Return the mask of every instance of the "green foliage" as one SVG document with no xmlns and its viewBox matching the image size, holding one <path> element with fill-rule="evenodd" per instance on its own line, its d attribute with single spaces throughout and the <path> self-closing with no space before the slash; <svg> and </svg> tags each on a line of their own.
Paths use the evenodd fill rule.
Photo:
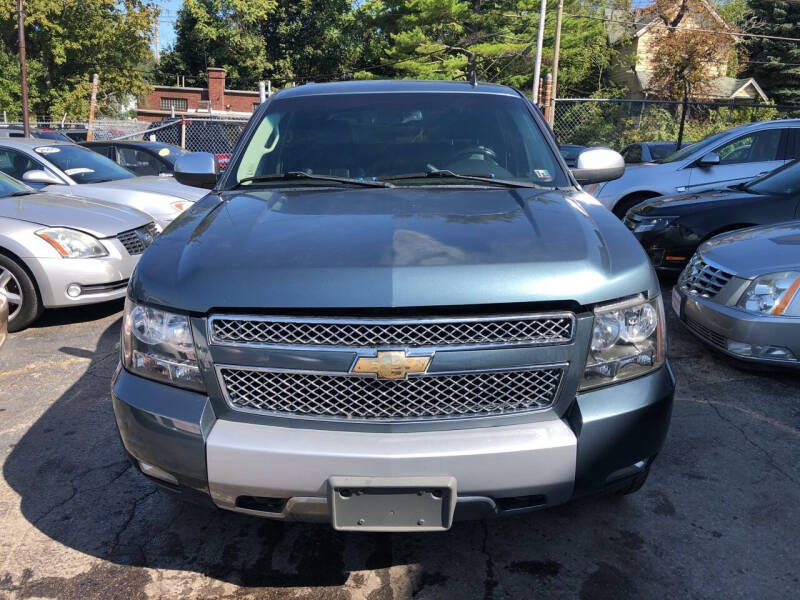
<svg viewBox="0 0 800 600">
<path fill-rule="evenodd" d="M 146 78 L 146 66 L 151 56 L 149 43 L 157 8 L 150 0 L 28 0 L 25 4 L 30 108 L 32 112 L 44 117 L 82 119 L 88 116 L 92 73 L 99 73 L 98 114 L 115 115 L 130 94 L 143 97 L 149 87 Z M 16 118 L 21 117 L 19 70 L 17 59 L 17 28 L 16 1 L 0 0 L 0 107 Z"/>
<path fill-rule="evenodd" d="M 756 77 L 759 84 L 770 98 L 781 104 L 800 105 L 800 47 L 800 43 L 760 38 L 751 38 L 744 43 L 750 59 L 745 72 L 748 76 Z M 786 0 L 748 0 L 749 10 L 748 16 L 756 19 L 757 25 L 753 31 L 760 34 L 789 37 L 800 37 L 800 2 Z"/>
</svg>

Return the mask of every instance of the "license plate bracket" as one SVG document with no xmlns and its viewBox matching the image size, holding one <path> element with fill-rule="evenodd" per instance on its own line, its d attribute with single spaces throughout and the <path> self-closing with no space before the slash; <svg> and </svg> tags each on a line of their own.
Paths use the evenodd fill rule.
<svg viewBox="0 0 800 600">
<path fill-rule="evenodd" d="M 457 495 L 456 480 L 452 477 L 362 477 L 334 476 L 328 480 L 328 497 L 333 527 L 338 530 L 351 531 L 442 531 L 451 527 Z"/>
</svg>

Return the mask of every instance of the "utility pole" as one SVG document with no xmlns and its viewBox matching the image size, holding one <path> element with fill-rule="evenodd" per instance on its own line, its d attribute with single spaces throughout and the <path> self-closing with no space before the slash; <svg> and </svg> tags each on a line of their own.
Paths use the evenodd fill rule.
<svg viewBox="0 0 800 600">
<path fill-rule="evenodd" d="M 156 13 L 154 28 L 154 48 L 155 52 L 154 53 L 155 63 L 158 64 L 160 60 L 159 35 L 159 27 L 158 16 Z"/>
<path fill-rule="evenodd" d="M 546 13 L 546 0 L 541 0 L 540 15 L 538 27 L 536 53 L 534 67 L 532 97 L 534 103 L 536 103 L 539 96 L 539 85 L 541 66 L 544 29 Z"/>
<path fill-rule="evenodd" d="M 558 0 L 557 10 L 555 40 L 554 52 L 552 70 L 552 93 L 550 103 L 550 107 L 548 115 L 551 128 L 554 124 L 555 116 L 555 109 L 557 93 L 557 83 L 559 67 L 560 48 L 563 11 L 563 0 Z"/>
<path fill-rule="evenodd" d="M 24 13 L 23 0 L 17 0 L 18 26 L 18 44 L 21 75 L 21 92 L 22 112 L 24 137 L 30 137 L 30 131 L 28 96 L 27 71 L 24 26 Z"/>
<path fill-rule="evenodd" d="M 94 73 L 92 80 L 91 94 L 88 123 L 87 141 L 92 141 L 93 137 L 93 129 L 95 113 L 97 102 L 98 81 L 99 77 L 97 73 Z"/>
</svg>

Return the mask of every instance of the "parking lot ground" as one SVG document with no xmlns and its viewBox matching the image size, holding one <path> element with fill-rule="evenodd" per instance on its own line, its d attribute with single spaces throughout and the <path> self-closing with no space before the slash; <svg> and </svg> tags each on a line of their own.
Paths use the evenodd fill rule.
<svg viewBox="0 0 800 600">
<path fill-rule="evenodd" d="M 678 385 L 670 435 L 644 489 L 626 498 L 589 499 L 521 517 L 457 523 L 449 532 L 437 534 L 343 534 L 320 525 L 284 524 L 182 504 L 163 494 L 130 467 L 120 447 L 109 398 L 109 381 L 116 362 L 121 303 L 99 307 L 47 313 L 36 327 L 11 336 L 0 357 L 0 598 L 374 598 L 579 598 L 583 599 L 664 598 L 796 598 L 800 583 L 797 555 L 800 544 L 800 375 L 759 374 L 738 370 L 703 347 L 670 317 L 670 355 Z"/>
</svg>

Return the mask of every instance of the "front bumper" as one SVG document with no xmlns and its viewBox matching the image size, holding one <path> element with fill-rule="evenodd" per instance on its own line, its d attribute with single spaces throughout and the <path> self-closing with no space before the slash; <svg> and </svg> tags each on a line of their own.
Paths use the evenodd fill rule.
<svg viewBox="0 0 800 600">
<path fill-rule="evenodd" d="M 628 217 L 625 222 L 645 250 L 653 265 L 658 271 L 679 273 L 683 269 L 697 249 L 700 239 L 696 234 L 677 225 L 671 225 L 666 228 L 641 232 L 633 232 L 637 223 Z"/>
<path fill-rule="evenodd" d="M 113 381 L 112 398 L 122 442 L 136 464 L 154 465 L 174 478 L 171 488 L 191 496 L 206 495 L 220 508 L 279 519 L 331 522 L 327 501 L 329 479 L 336 476 L 387 477 L 453 477 L 457 483 L 456 518 L 472 518 L 525 511 L 560 504 L 575 496 L 604 491 L 647 469 L 664 442 L 671 413 L 674 379 L 668 365 L 651 374 L 631 381 L 577 395 L 563 418 L 491 427 L 406 432 L 317 429 L 217 419 L 209 397 L 150 381 L 119 368 Z"/>
<path fill-rule="evenodd" d="M 676 286 L 675 291 L 680 299 L 680 319 L 687 329 L 702 341 L 717 350 L 729 356 L 748 363 L 786 367 L 800 370 L 800 318 L 791 317 L 764 316 L 748 313 L 739 309 L 707 299 L 689 295 Z M 729 351 L 728 342 L 739 342 L 747 344 L 788 348 L 798 360 L 780 360 L 745 356 Z"/>
<path fill-rule="evenodd" d="M 66 259 L 58 257 L 26 259 L 26 263 L 34 275 L 44 307 L 52 308 L 90 304 L 125 298 L 127 283 L 141 255 L 130 255 L 116 238 L 101 240 L 108 251 L 108 256 L 100 258 L 74 259 Z M 81 294 L 75 298 L 67 295 L 67 288 L 73 284 L 78 284 L 81 288 Z"/>
</svg>

